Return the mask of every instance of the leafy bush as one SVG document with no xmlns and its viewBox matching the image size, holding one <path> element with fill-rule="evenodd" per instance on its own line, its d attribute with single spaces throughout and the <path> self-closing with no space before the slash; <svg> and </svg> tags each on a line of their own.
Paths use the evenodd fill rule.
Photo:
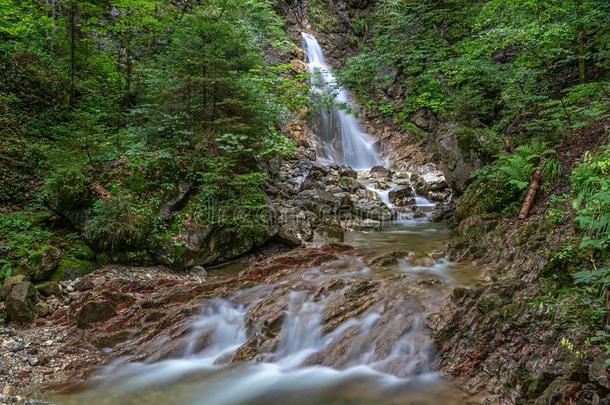
<svg viewBox="0 0 610 405">
<path fill-rule="evenodd" d="M 152 228 L 154 208 L 136 197 L 123 191 L 119 191 L 108 198 L 103 198 L 96 201 L 93 206 L 93 219 L 86 225 L 85 232 L 86 239 L 103 250 L 114 252 L 145 248 L 147 244 L 147 238 Z"/>
<path fill-rule="evenodd" d="M 91 200 L 91 187 L 92 179 L 88 176 L 79 168 L 71 167 L 73 168 L 59 168 L 54 171 L 45 183 L 45 195 L 48 202 L 54 207 L 60 210 L 68 210 L 78 208 L 86 207 Z"/>
<path fill-rule="evenodd" d="M 574 168 L 571 176 L 572 192 L 574 197 L 573 206 L 577 211 L 575 220 L 581 230 L 585 232 L 585 236 L 582 242 L 582 247 L 588 247 L 602 251 L 610 246 L 610 147 L 606 147 L 596 157 L 586 153 L 583 163 Z"/>
</svg>

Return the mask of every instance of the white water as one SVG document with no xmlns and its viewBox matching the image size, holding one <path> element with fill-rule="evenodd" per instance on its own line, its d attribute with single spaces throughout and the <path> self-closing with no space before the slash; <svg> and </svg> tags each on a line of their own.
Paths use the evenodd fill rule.
<svg viewBox="0 0 610 405">
<path fill-rule="evenodd" d="M 323 96 L 332 93 L 332 107 L 321 106 L 317 114 L 315 128 L 321 144 L 318 150 L 318 158 L 333 163 L 348 165 L 355 169 L 369 169 L 374 166 L 382 163 L 378 156 L 375 141 L 366 133 L 362 130 L 356 117 L 351 113 L 355 108 L 346 89 L 338 85 L 330 67 L 325 62 L 322 50 L 315 37 L 310 34 L 302 33 L 304 50 L 307 58 L 307 63 L 312 85 L 312 90 L 316 99 L 321 100 Z"/>
</svg>

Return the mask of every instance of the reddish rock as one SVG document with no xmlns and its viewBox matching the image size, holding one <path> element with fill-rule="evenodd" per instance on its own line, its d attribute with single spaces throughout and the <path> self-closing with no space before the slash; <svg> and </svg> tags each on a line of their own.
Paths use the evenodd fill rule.
<svg viewBox="0 0 610 405">
<path fill-rule="evenodd" d="M 106 320 L 116 315 L 116 311 L 113 305 L 107 301 L 92 301 L 84 304 L 78 313 L 76 319 L 76 325 L 80 328 L 87 328 L 90 324 Z"/>
</svg>

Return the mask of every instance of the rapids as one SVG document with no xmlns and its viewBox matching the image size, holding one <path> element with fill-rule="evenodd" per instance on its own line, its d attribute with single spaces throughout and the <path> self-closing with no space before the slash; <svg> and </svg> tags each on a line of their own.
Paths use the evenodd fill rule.
<svg viewBox="0 0 610 405">
<path fill-rule="evenodd" d="M 79 394 L 52 398 L 55 402 L 69 404 L 228 404 L 395 403 L 460 403 L 469 398 L 433 369 L 434 345 L 426 330 L 426 318 L 437 309 L 454 286 L 470 284 L 478 278 L 478 270 L 464 265 L 455 265 L 436 255 L 446 244 L 449 235 L 443 226 L 398 224 L 379 233 L 348 233 L 346 243 L 356 248 L 335 260 L 277 277 L 274 283 L 240 290 L 228 297 L 211 299 L 201 303 L 199 314 L 191 319 L 181 356 L 155 361 L 130 362 L 121 358 L 106 366 L 90 381 L 88 389 Z M 254 345 L 256 353 L 251 360 L 242 361 L 240 353 Z M 401 252 L 393 265 L 380 264 L 387 258 L 395 256 L 395 252 Z M 274 322 L 278 324 L 276 332 L 272 332 Z"/>
</svg>

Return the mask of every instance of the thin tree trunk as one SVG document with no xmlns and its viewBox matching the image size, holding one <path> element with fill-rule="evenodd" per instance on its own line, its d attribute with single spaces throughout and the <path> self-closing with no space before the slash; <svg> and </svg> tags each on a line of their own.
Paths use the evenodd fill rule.
<svg viewBox="0 0 610 405">
<path fill-rule="evenodd" d="M 76 5 L 75 0 L 72 0 L 70 6 L 70 104 L 72 105 L 74 102 L 76 92 L 75 87 L 75 81 L 76 59 Z"/>
<path fill-rule="evenodd" d="M 577 27 L 577 36 L 578 56 L 578 60 L 579 82 L 584 84 L 586 77 L 586 64 L 585 35 L 585 29 L 583 21 L 582 8 L 582 2 L 578 0 L 576 2 L 576 11 L 578 20 Z"/>
<path fill-rule="evenodd" d="M 538 190 L 542 179 L 542 173 L 541 169 L 543 162 L 541 162 L 534 174 L 531 180 L 528 190 L 527 194 L 523 203 L 518 217 L 520 220 L 524 220 L 528 217 L 534 202 Z"/>
</svg>

